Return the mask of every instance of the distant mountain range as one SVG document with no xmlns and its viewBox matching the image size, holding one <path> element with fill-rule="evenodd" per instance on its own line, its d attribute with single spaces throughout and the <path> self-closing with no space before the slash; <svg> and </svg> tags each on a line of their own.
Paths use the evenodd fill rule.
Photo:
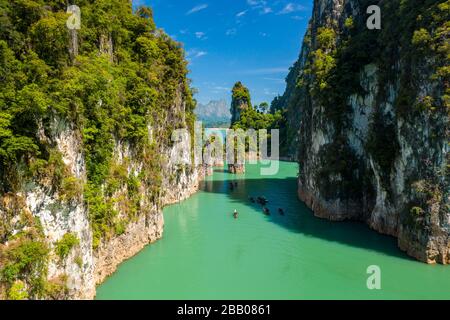
<svg viewBox="0 0 450 320">
<path fill-rule="evenodd" d="M 195 112 L 197 116 L 198 120 L 202 121 L 205 126 L 212 127 L 229 127 L 231 117 L 230 108 L 228 104 L 225 100 L 213 100 L 206 104 L 198 103 Z"/>
</svg>

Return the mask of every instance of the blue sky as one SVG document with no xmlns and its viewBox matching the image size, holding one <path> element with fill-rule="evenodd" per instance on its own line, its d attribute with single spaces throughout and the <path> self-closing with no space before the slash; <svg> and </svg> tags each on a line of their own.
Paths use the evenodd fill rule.
<svg viewBox="0 0 450 320">
<path fill-rule="evenodd" d="M 251 91 L 253 102 L 271 101 L 276 95 L 284 92 L 285 84 L 284 80 L 290 67 L 298 57 L 302 41 L 312 9 L 312 0 L 162 0 L 135 0 L 134 5 L 144 4 L 153 8 L 155 21 L 158 27 L 183 44 L 189 61 L 190 77 L 193 81 L 193 85 L 198 91 L 196 97 L 199 102 L 206 103 L 212 100 L 224 99 L 231 101 L 231 88 L 236 81 L 242 81 Z"/>
</svg>

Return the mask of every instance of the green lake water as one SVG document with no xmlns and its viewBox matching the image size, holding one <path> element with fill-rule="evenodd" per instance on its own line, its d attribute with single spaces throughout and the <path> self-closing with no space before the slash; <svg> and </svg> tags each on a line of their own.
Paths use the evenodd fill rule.
<svg viewBox="0 0 450 320">
<path fill-rule="evenodd" d="M 258 166 L 248 166 L 246 175 L 233 176 L 220 169 L 216 169 L 214 175 L 202 183 L 201 190 L 186 201 L 164 208 L 165 227 L 163 239 L 147 247 L 137 255 L 120 266 L 118 271 L 97 288 L 97 299 L 414 299 L 419 298 L 450 299 L 450 267 L 426 265 L 410 258 L 398 249 L 394 238 L 380 235 L 362 224 L 349 222 L 335 223 L 315 218 L 311 212 L 296 196 L 298 166 L 294 163 L 280 162 L 280 172 L 275 176 L 266 177 L 260 176 Z M 378 265 L 381 269 L 381 290 L 368 290 L 366 284 L 368 276 L 367 267 L 371 265 Z M 247 197 L 264 195 L 268 200 L 272 216 L 264 216 L 261 206 L 250 202 Z M 238 181 L 238 187 L 233 191 L 229 191 L 229 181 Z M 277 212 L 278 207 L 284 208 L 286 216 L 280 216 Z M 241 214 L 236 221 L 232 215 L 235 208 Z"/>
</svg>

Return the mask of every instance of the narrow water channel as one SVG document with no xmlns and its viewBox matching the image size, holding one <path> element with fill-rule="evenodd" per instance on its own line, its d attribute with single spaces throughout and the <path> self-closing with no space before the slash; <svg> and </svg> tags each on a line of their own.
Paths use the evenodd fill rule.
<svg viewBox="0 0 450 320">
<path fill-rule="evenodd" d="M 142 252 L 119 267 L 118 271 L 97 288 L 97 299 L 347 299 L 379 299 L 450 298 L 450 269 L 439 265 L 433 266 L 423 264 L 408 257 L 397 248 L 396 239 L 378 234 L 362 224 L 349 222 L 335 223 L 318 219 L 296 197 L 298 166 L 294 163 L 281 162 L 279 174 L 271 177 L 260 176 L 258 166 L 248 166 L 246 175 L 234 176 L 219 168 L 203 183 L 199 192 L 184 202 L 164 208 L 165 228 L 163 239 L 145 248 Z M 367 290 L 367 267 L 371 265 L 378 265 L 381 269 L 381 290 Z M 250 196 L 265 196 L 269 201 L 270 216 L 265 216 L 260 205 L 248 201 Z M 229 181 L 237 181 L 238 186 L 232 192 L 229 187 Z M 235 209 L 239 212 L 239 218 L 235 220 L 232 214 Z M 277 214 L 280 206 L 285 210 L 284 216 Z"/>
</svg>

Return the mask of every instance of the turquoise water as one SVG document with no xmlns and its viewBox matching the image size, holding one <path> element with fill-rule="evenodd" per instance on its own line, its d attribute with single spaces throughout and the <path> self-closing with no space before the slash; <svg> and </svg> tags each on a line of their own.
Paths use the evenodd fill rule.
<svg viewBox="0 0 450 320">
<path fill-rule="evenodd" d="M 182 203 L 164 208 L 165 228 L 163 239 L 147 247 L 135 257 L 123 263 L 114 274 L 98 287 L 96 299 L 351 299 L 408 299 L 425 298 L 450 299 L 450 267 L 425 265 L 408 257 L 397 248 L 396 239 L 377 234 L 363 224 L 347 222 L 335 223 L 318 219 L 296 197 L 296 177 L 298 169 L 296 164 L 281 162 L 279 174 L 273 177 L 260 177 L 258 166 L 248 166 L 246 175 L 234 176 L 219 169 L 202 184 L 201 191 Z M 366 270 L 369 265 L 378 265 L 381 269 L 381 290 L 368 290 L 366 284 L 368 276 Z M 264 215 L 260 205 L 249 202 L 248 197 L 264 195 L 270 201 L 268 206 L 272 213 L 269 217 Z M 233 191 L 229 190 L 228 183 L 238 180 L 238 188 Z M 231 215 L 235 208 L 241 214 L 236 221 Z M 285 216 L 278 215 L 277 207 L 284 207 Z"/>
</svg>

